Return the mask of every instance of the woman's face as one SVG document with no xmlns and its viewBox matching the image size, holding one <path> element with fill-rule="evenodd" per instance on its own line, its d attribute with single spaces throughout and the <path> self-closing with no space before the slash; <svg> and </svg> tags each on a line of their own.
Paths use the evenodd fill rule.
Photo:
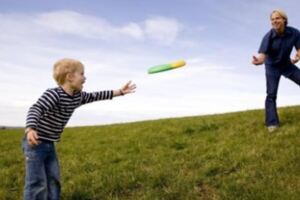
<svg viewBox="0 0 300 200">
<path fill-rule="evenodd" d="M 271 23 L 273 28 L 276 32 L 280 32 L 279 33 L 284 31 L 285 25 L 285 20 L 278 12 L 274 12 L 273 14 L 272 12 L 271 19 Z"/>
</svg>

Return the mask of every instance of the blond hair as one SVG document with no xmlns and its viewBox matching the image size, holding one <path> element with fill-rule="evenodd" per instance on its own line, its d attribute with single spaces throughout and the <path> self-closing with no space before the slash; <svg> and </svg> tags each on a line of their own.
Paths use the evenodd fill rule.
<svg viewBox="0 0 300 200">
<path fill-rule="evenodd" d="M 57 84 L 61 86 L 62 85 L 65 83 L 67 74 L 70 73 L 74 73 L 76 70 L 81 69 L 85 66 L 79 61 L 74 59 L 64 58 L 59 60 L 54 64 L 53 71 L 53 77 L 57 83 Z"/>
<path fill-rule="evenodd" d="M 288 22 L 288 18 L 286 14 L 283 10 L 279 9 L 275 9 L 277 10 L 273 10 L 271 13 L 270 18 L 272 18 L 272 14 L 274 13 L 278 13 L 285 21 L 285 26 L 287 26 Z"/>
</svg>

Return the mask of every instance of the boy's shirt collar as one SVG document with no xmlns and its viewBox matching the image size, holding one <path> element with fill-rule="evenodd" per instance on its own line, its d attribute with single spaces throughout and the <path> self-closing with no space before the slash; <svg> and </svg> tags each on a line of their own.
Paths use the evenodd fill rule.
<svg viewBox="0 0 300 200">
<path fill-rule="evenodd" d="M 71 95 L 64 90 L 63 87 L 59 86 L 58 88 L 65 94 L 69 97 L 72 98 L 73 98 L 79 94 L 81 93 L 81 91 L 77 92 L 76 92 L 72 95 Z"/>
</svg>

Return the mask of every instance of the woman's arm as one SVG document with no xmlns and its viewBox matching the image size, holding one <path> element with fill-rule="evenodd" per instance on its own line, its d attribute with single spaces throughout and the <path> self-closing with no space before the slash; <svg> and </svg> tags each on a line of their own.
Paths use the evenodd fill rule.
<svg viewBox="0 0 300 200">
<path fill-rule="evenodd" d="M 262 53 L 258 54 L 258 56 L 254 56 L 252 57 L 253 59 L 252 60 L 252 64 L 256 65 L 260 65 L 264 63 L 266 59 L 266 54 Z"/>
<path fill-rule="evenodd" d="M 298 49 L 294 58 L 292 59 L 291 60 L 292 63 L 295 64 L 300 60 L 300 49 Z"/>
</svg>

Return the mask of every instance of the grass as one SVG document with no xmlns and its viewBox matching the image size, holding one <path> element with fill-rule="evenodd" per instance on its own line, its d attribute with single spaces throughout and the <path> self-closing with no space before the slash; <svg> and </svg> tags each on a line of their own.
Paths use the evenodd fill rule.
<svg viewBox="0 0 300 200">
<path fill-rule="evenodd" d="M 60 162 L 62 178 L 62 200 L 125 200 L 129 199 L 144 200 L 199 200 L 295 200 L 300 198 L 300 128 L 298 124 L 300 120 L 300 106 L 279 108 L 279 113 L 282 120 L 282 126 L 277 132 L 270 134 L 266 131 L 263 122 L 264 115 L 262 110 L 257 110 L 216 115 L 179 118 L 102 126 L 68 128 L 64 131 L 61 142 L 56 145 Z M 0 130 L 0 199 L 7 200 L 15 200 L 22 199 L 22 193 L 24 182 L 24 160 L 20 146 L 23 130 Z"/>
</svg>

